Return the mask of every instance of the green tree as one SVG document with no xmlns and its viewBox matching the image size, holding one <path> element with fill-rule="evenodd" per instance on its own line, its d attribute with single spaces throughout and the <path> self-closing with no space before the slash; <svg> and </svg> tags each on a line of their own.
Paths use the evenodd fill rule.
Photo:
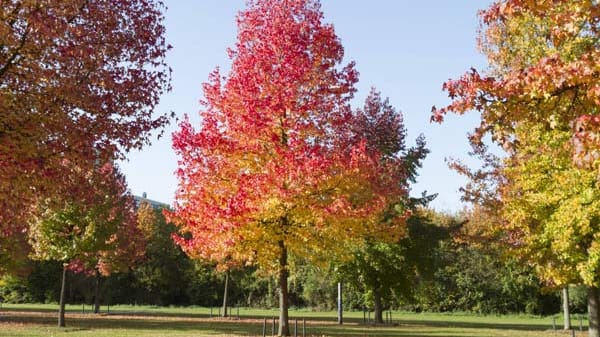
<svg viewBox="0 0 600 337">
<path fill-rule="evenodd" d="M 354 116 L 347 125 L 347 139 L 365 139 L 367 151 L 380 154 L 379 161 L 396 164 L 401 172 L 400 180 L 389 182 L 405 190 L 409 190 L 409 182 L 415 182 L 417 171 L 426 155 L 429 151 L 425 147 L 425 142 L 422 136 L 418 137 L 416 146 L 408 148 L 406 144 L 406 131 L 403 120 L 403 116 L 392 107 L 388 99 L 383 100 L 379 92 L 373 88 L 365 101 L 364 107 L 355 111 Z M 390 296 L 392 290 L 407 289 L 410 281 L 413 266 L 408 266 L 417 261 L 406 261 L 408 246 L 395 242 L 388 242 L 367 236 L 365 241 L 356 246 L 354 254 L 354 260 L 345 265 L 343 274 L 355 274 L 347 278 L 354 280 L 359 280 L 368 293 L 368 298 L 373 302 L 376 322 L 383 323 L 383 306 L 382 299 Z M 379 214 L 379 221 L 383 224 L 389 223 L 407 209 L 412 208 L 417 204 L 425 204 L 435 196 L 424 196 L 420 199 L 410 199 L 406 194 L 399 194 L 390 199 L 386 209 Z"/>
<path fill-rule="evenodd" d="M 194 265 L 181 249 L 174 243 L 172 238 L 177 232 L 176 226 L 166 221 L 162 208 L 154 209 L 147 201 L 141 201 L 138 210 L 138 221 L 147 242 L 143 261 L 133 270 L 133 276 L 135 280 L 135 285 L 138 289 L 139 295 L 138 301 L 156 305 L 166 305 L 185 302 L 187 288 L 190 284 L 190 278 L 193 277 Z"/>
<path fill-rule="evenodd" d="M 416 294 L 417 284 L 426 282 L 433 279 L 436 266 L 436 253 L 439 242 L 449 236 L 450 229 L 432 223 L 423 211 L 415 210 L 417 214 L 408 219 L 406 236 L 396 243 L 371 242 L 357 250 L 352 261 L 341 265 L 338 269 L 341 279 L 356 291 L 364 292 L 365 304 L 372 304 L 375 312 L 374 320 L 378 323 L 383 323 L 383 310 L 393 302 L 414 303 Z"/>
<path fill-rule="evenodd" d="M 68 269 L 78 272 L 87 272 L 109 274 L 113 271 L 129 267 L 143 255 L 143 242 L 137 226 L 133 197 L 126 190 L 125 177 L 111 164 L 107 164 L 90 172 L 80 171 L 80 187 L 89 191 L 86 199 L 69 200 L 65 202 L 52 200 L 43 201 L 38 205 L 40 214 L 30 225 L 30 242 L 33 250 L 32 255 L 33 259 L 61 261 L 63 268 L 59 315 L 59 326 L 65 326 L 64 314 L 66 277 Z"/>
</svg>

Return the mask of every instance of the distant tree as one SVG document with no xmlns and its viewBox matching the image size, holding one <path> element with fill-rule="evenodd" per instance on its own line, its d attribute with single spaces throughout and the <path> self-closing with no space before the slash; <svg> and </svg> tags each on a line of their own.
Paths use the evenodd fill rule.
<svg viewBox="0 0 600 337">
<path fill-rule="evenodd" d="M 408 260 L 416 259 L 421 267 L 412 286 L 412 296 L 402 302 L 414 310 L 474 312 L 484 314 L 525 313 L 534 314 L 555 314 L 558 304 L 556 296 L 546 293 L 533 267 L 511 254 L 511 247 L 506 247 L 503 242 L 504 233 L 493 232 L 502 224 L 501 217 L 487 212 L 478 205 L 455 215 L 451 215 L 427 210 L 419 215 L 425 219 L 424 225 L 417 226 L 418 231 L 408 236 L 417 242 L 407 245 L 412 248 L 414 256 Z"/>
<path fill-rule="evenodd" d="M 187 288 L 191 286 L 190 282 L 194 268 L 193 264 L 181 249 L 174 243 L 172 238 L 177 232 L 175 225 L 167 222 L 163 214 L 163 208 L 155 209 L 147 201 L 141 201 L 137 212 L 138 222 L 147 243 L 143 261 L 133 270 L 134 284 L 139 293 L 136 297 L 136 302 L 157 305 L 182 304 L 193 304 L 185 301 Z"/>
<path fill-rule="evenodd" d="M 308 264 L 304 264 L 297 267 L 296 278 L 297 283 L 300 283 L 301 296 L 304 303 L 313 310 L 335 310 L 337 291 L 337 280 L 335 271 L 331 268 Z M 344 300 L 344 306 L 350 308 L 345 298 Z M 344 298 L 348 292 L 344 291 Z"/>
<path fill-rule="evenodd" d="M 107 164 L 90 172 L 80 172 L 79 186 L 89 192 L 86 198 L 59 202 L 52 200 L 43 201 L 39 205 L 38 216 L 32 221 L 29 232 L 33 258 L 41 260 L 55 260 L 63 263 L 63 269 L 59 316 L 59 326 L 65 326 L 64 315 L 64 294 L 67 271 L 109 274 L 113 271 L 127 269 L 143 256 L 144 244 L 142 236 L 137 226 L 133 196 L 127 192 L 124 176 L 111 164 Z"/>
<path fill-rule="evenodd" d="M 417 140 L 417 146 L 407 149 L 406 142 L 406 131 L 401 113 L 397 112 L 390 104 L 388 99 L 382 100 L 380 93 L 372 89 L 362 109 L 358 109 L 343 129 L 347 134 L 341 139 L 349 139 L 355 142 L 362 139 L 366 140 L 366 150 L 373 155 L 380 154 L 380 160 L 393 166 L 401 173 L 394 175 L 399 179 L 390 183 L 395 184 L 403 190 L 409 190 L 409 182 L 415 182 L 417 171 L 429 150 L 425 149 L 425 141 L 421 135 Z M 348 265 L 346 270 L 356 274 L 349 278 L 359 280 L 372 296 L 375 310 L 375 321 L 383 324 L 383 316 L 382 297 L 389 293 L 394 288 L 398 289 L 406 285 L 407 275 L 412 273 L 407 266 L 402 252 L 406 249 L 395 242 L 375 240 L 367 236 L 365 242 L 360 244 L 354 255 L 355 260 Z M 416 200 L 412 200 L 405 194 L 399 194 L 390 200 L 386 209 L 379 214 L 380 223 L 386 223 L 395 217 L 402 216 L 402 210 L 411 209 Z M 424 197 L 421 203 L 426 203 L 428 197 Z M 405 273 L 398 273 L 401 269 Z"/>
</svg>

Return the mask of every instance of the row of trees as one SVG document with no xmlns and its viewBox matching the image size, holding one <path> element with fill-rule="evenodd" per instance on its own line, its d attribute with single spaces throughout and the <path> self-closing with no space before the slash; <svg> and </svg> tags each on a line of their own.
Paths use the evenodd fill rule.
<svg viewBox="0 0 600 337">
<path fill-rule="evenodd" d="M 215 262 L 220 271 L 253 264 L 262 272 L 277 275 L 281 310 L 279 335 L 288 335 L 288 280 L 298 261 L 324 266 L 334 261 L 350 261 L 352 251 L 381 242 L 393 242 L 403 235 L 410 210 L 407 204 L 408 185 L 426 152 L 422 138 L 414 148 L 406 148 L 402 117 L 373 90 L 363 109 L 353 110 L 349 104 L 358 75 L 352 63 L 342 66 L 343 49 L 331 25 L 323 23 L 318 0 L 251 1 L 238 18 L 239 33 L 237 45 L 229 51 L 232 62 L 230 74 L 223 78 L 217 69 L 204 86 L 205 107 L 199 132 L 186 120 L 173 137 L 174 148 L 181 157 L 175 207 L 166 214 L 180 228 L 174 238 L 188 255 Z M 160 95 L 170 89 L 165 54 L 169 48 L 164 39 L 162 1 L 94 1 L 74 0 L 43 3 L 11 1 L 1 8 L 0 88 L 1 104 L 0 155 L 2 159 L 0 201 L 0 256 L 2 272 L 16 271 L 26 257 L 63 264 L 59 324 L 64 327 L 64 300 L 67 270 L 105 276 L 116 270 L 128 269 L 144 255 L 144 245 L 150 235 L 149 214 L 135 213 L 132 196 L 127 193 L 124 178 L 111 163 L 149 142 L 149 133 L 166 125 L 168 116 L 152 117 Z"/>
<path fill-rule="evenodd" d="M 388 309 L 443 312 L 456 311 L 485 314 L 524 313 L 549 315 L 555 313 L 560 309 L 558 293 L 543 289 L 533 269 L 503 258 L 497 247 L 468 243 L 463 240 L 471 225 L 456 226 L 464 222 L 462 217 L 457 218 L 426 211 L 421 211 L 409 219 L 406 238 L 392 244 L 372 244 L 357 254 L 355 260 L 340 265 L 316 266 L 303 261 L 295 261 L 297 272 L 292 275 L 289 282 L 290 302 L 291 307 L 307 307 L 316 310 L 330 310 L 336 308 L 337 282 L 344 282 L 344 307 L 348 310 L 369 310 L 378 313 L 373 318 L 382 320 L 381 313 Z M 171 236 L 176 230 L 175 225 L 166 223 L 160 210 L 154 210 L 154 222 L 147 238 L 145 254 L 134 268 L 98 277 L 93 274 L 69 271 L 69 282 L 65 294 L 67 302 L 100 305 L 130 304 L 167 306 L 172 305 L 182 306 L 195 305 L 215 308 L 214 315 L 223 302 L 226 273 L 217 271 L 214 264 L 191 259 L 172 241 Z M 63 269 L 61 262 L 29 260 L 27 264 L 29 272 L 23 276 L 5 275 L 0 281 L 0 296 L 7 302 L 34 302 L 57 303 L 60 297 L 61 278 Z M 277 279 L 264 274 L 254 267 L 231 269 L 229 278 L 228 305 L 233 306 L 272 308 L 278 305 Z M 571 292 L 573 312 L 585 312 L 585 292 L 574 288 Z"/>
</svg>

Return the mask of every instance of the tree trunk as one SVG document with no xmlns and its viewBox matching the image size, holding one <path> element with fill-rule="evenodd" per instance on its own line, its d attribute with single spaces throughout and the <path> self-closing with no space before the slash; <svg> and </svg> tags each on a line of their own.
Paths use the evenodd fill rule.
<svg viewBox="0 0 600 337">
<path fill-rule="evenodd" d="M 223 312 L 222 317 L 228 317 L 228 306 L 227 302 L 228 292 L 229 274 L 230 274 L 229 270 L 227 270 L 225 276 L 224 294 L 223 297 Z"/>
<path fill-rule="evenodd" d="M 599 291 L 597 287 L 587 287 L 588 297 L 588 306 L 589 328 L 589 337 L 600 337 L 599 326 L 600 319 L 599 302 Z"/>
<path fill-rule="evenodd" d="M 267 291 L 267 297 L 266 304 L 268 308 L 273 308 L 274 306 L 273 282 L 273 278 L 271 277 L 269 277 L 267 285 L 268 286 Z"/>
<path fill-rule="evenodd" d="M 289 300 L 288 293 L 288 277 L 289 275 L 287 263 L 287 249 L 283 241 L 279 241 L 280 252 L 279 263 L 279 304 L 280 310 L 279 323 L 278 336 L 289 336 L 289 322 L 288 309 L 289 305 L 288 300 Z"/>
<path fill-rule="evenodd" d="M 343 287 L 341 282 L 338 282 L 338 295 L 337 299 L 338 317 L 338 324 L 343 324 L 343 308 L 342 293 Z"/>
<path fill-rule="evenodd" d="M 571 328 L 570 314 L 569 303 L 569 296 L 568 285 L 567 285 L 562 288 L 562 302 L 563 310 L 564 326 L 564 330 L 570 330 Z"/>
<path fill-rule="evenodd" d="M 94 294 L 95 292 L 94 299 L 94 312 L 95 314 L 99 314 L 100 310 L 100 302 L 101 304 L 100 297 L 100 287 L 101 277 L 100 273 L 96 270 L 95 277 L 95 285 Z"/>
<path fill-rule="evenodd" d="M 60 327 L 64 327 L 66 326 L 65 321 L 65 297 L 66 289 L 67 265 L 63 265 L 62 278 L 61 289 L 60 294 L 59 305 L 58 326 Z"/>
<path fill-rule="evenodd" d="M 376 287 L 373 292 L 374 306 L 374 320 L 376 324 L 383 324 L 383 310 L 381 298 L 381 295 L 379 287 Z"/>
</svg>

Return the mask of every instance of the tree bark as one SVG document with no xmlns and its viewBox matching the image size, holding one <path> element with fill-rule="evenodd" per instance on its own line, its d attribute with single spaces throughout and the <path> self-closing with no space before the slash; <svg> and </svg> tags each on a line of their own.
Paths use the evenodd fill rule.
<svg viewBox="0 0 600 337">
<path fill-rule="evenodd" d="M 381 296 L 380 290 L 378 286 L 377 288 L 375 288 L 373 292 L 374 306 L 374 320 L 376 324 L 383 324 L 383 314 L 382 316 L 383 310 Z"/>
<path fill-rule="evenodd" d="M 95 314 L 99 314 L 100 310 L 100 302 L 101 304 L 100 297 L 100 287 L 101 277 L 100 273 L 96 270 L 95 277 L 95 285 L 94 294 L 95 292 L 94 299 L 94 312 Z"/>
<path fill-rule="evenodd" d="M 225 276 L 224 294 L 223 297 L 223 312 L 222 317 L 228 317 L 228 302 L 227 304 L 228 292 L 229 274 L 230 274 L 229 270 L 227 270 Z"/>
<path fill-rule="evenodd" d="M 279 305 L 280 309 L 279 322 L 278 336 L 289 336 L 289 322 L 288 309 L 289 305 L 288 286 L 288 280 L 289 274 L 287 262 L 287 249 L 283 241 L 279 240 L 279 245 L 280 249 L 279 264 Z"/>
<path fill-rule="evenodd" d="M 564 326 L 564 330 L 570 330 L 571 328 L 570 314 L 569 303 L 569 296 L 568 285 L 567 285 L 562 288 L 562 302 L 563 310 Z"/>
<path fill-rule="evenodd" d="M 599 324 L 600 320 L 599 301 L 599 291 L 597 287 L 587 287 L 588 299 L 588 306 L 589 328 L 588 333 L 590 337 L 600 337 Z"/>
<path fill-rule="evenodd" d="M 61 288 L 60 295 L 59 304 L 58 325 L 60 327 L 64 327 L 66 326 L 65 321 L 65 295 L 66 291 L 67 265 L 63 265 L 62 278 Z"/>
<path fill-rule="evenodd" d="M 268 308 L 273 308 L 274 306 L 274 301 L 273 286 L 274 280 L 270 277 L 269 277 L 267 285 L 268 286 L 267 291 L 267 299 L 266 303 Z"/>
</svg>

